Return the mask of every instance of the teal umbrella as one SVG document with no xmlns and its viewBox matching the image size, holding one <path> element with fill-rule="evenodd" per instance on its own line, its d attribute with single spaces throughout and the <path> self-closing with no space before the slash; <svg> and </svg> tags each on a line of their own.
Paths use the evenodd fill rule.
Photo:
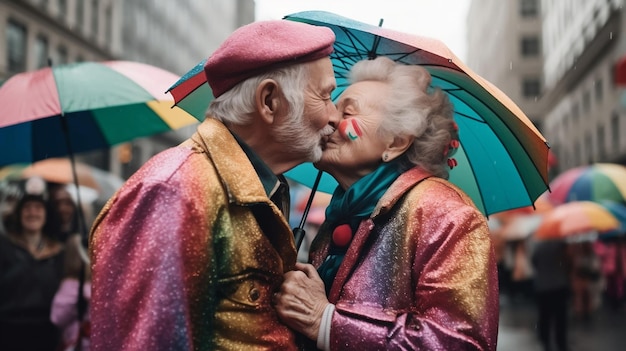
<svg viewBox="0 0 626 351">
<path fill-rule="evenodd" d="M 424 66 L 432 75 L 432 85 L 445 91 L 454 105 L 456 121 L 459 127 L 461 145 L 455 155 L 458 165 L 450 171 L 450 180 L 461 188 L 472 198 L 479 209 L 486 215 L 511 209 L 532 205 L 535 199 L 548 188 L 548 146 L 543 136 L 512 100 L 494 86 L 470 70 L 441 42 L 430 38 L 420 37 L 363 23 L 327 12 L 317 11 L 308 11 L 285 16 L 286 20 L 296 21 L 328 27 L 334 31 L 336 39 L 331 57 L 338 86 L 332 96 L 335 101 L 348 85 L 347 75 L 353 64 L 361 60 L 384 56 L 405 64 Z M 169 90 L 178 106 L 201 118 L 212 97 L 203 69 L 204 60 L 178 80 Z M 319 172 L 310 164 L 304 164 L 286 173 L 291 178 L 312 188 Z M 322 174 L 318 190 L 332 193 L 337 184 L 329 174 Z"/>
<path fill-rule="evenodd" d="M 434 39 L 417 36 L 363 23 L 327 12 L 317 11 L 307 11 L 286 16 L 284 19 L 329 27 L 336 34 L 335 51 L 331 54 L 338 86 L 334 94 L 335 99 L 347 87 L 349 69 L 358 61 L 383 56 L 405 64 L 423 66 L 432 74 L 432 87 L 440 88 L 447 93 L 454 106 L 454 117 L 459 127 L 460 147 L 455 155 L 459 165 L 450 170 L 450 180 L 470 195 L 479 209 L 486 215 L 511 209 L 532 205 L 535 199 L 548 188 L 548 146 L 544 138 L 519 108 L 504 93 L 469 69 L 442 43 Z M 315 171 L 312 165 L 306 164 L 287 172 L 286 176 L 312 187 Z M 331 176 L 323 175 L 318 190 L 332 192 L 337 184 Z"/>
</svg>

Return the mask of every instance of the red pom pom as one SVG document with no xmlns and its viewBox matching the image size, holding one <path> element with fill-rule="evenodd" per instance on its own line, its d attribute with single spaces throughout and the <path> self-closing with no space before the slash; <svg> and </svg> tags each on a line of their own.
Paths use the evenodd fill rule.
<svg viewBox="0 0 626 351">
<path fill-rule="evenodd" d="M 343 224 L 335 228 L 332 235 L 332 239 L 334 244 L 339 247 L 344 247 L 349 244 L 352 239 L 353 234 L 351 229 L 348 224 Z"/>
</svg>

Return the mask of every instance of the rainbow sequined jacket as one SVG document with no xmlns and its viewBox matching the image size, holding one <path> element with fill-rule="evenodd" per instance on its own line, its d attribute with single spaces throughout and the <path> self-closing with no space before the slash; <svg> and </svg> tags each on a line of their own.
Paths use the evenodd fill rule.
<svg viewBox="0 0 626 351">
<path fill-rule="evenodd" d="M 331 288 L 328 301 L 336 305 L 331 324 L 330 343 L 332 350 L 496 350 L 499 305 L 495 259 L 485 218 L 474 206 L 468 196 L 446 180 L 430 177 L 419 168 L 413 168 L 400 176 L 380 200 L 370 218 L 362 221 L 349 247 Z M 323 225 L 311 248 L 311 262 L 318 268 L 327 256 L 332 229 Z"/>
<path fill-rule="evenodd" d="M 233 350 L 292 350 L 296 348 L 294 334 L 279 321 L 271 305 L 271 294 L 279 285 L 285 272 L 294 268 L 296 255 L 292 232 L 279 210 L 268 198 L 249 160 L 229 131 L 218 121 L 206 119 L 192 138 L 181 145 L 158 154 L 132 176 L 103 209 L 93 226 L 90 243 L 93 266 L 92 324 L 91 343 L 92 350 Z M 263 231 L 256 218 L 262 218 Z"/>
</svg>

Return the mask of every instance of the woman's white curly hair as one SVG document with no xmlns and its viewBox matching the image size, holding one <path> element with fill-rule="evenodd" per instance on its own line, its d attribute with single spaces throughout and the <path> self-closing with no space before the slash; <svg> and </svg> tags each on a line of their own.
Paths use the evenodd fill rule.
<svg viewBox="0 0 626 351">
<path fill-rule="evenodd" d="M 379 57 L 373 60 L 366 60 L 356 63 L 350 71 L 350 82 L 355 83 L 361 81 L 377 81 L 389 84 L 391 88 L 391 92 L 387 101 L 385 119 L 377 131 L 383 135 L 402 136 L 414 136 L 415 140 L 403 156 L 403 168 L 407 169 L 417 165 L 423 168 L 436 176 L 447 179 L 449 166 L 447 162 L 450 155 L 449 146 L 452 140 L 458 140 L 458 128 L 453 118 L 453 107 L 446 93 L 438 89 L 430 88 L 431 76 L 427 70 L 420 66 L 397 63 L 386 57 Z"/>
</svg>

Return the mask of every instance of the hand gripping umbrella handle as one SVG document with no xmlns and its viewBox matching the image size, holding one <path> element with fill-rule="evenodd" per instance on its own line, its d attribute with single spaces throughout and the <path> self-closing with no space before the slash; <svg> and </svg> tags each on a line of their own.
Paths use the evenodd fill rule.
<svg viewBox="0 0 626 351">
<path fill-rule="evenodd" d="M 303 228 L 315 195 L 323 173 L 321 170 L 319 170 L 313 185 L 311 189 L 311 193 L 304 209 L 301 221 L 298 227 L 293 229 L 294 236 L 297 252 L 300 248 L 303 240 L 305 236 L 305 231 Z"/>
</svg>

